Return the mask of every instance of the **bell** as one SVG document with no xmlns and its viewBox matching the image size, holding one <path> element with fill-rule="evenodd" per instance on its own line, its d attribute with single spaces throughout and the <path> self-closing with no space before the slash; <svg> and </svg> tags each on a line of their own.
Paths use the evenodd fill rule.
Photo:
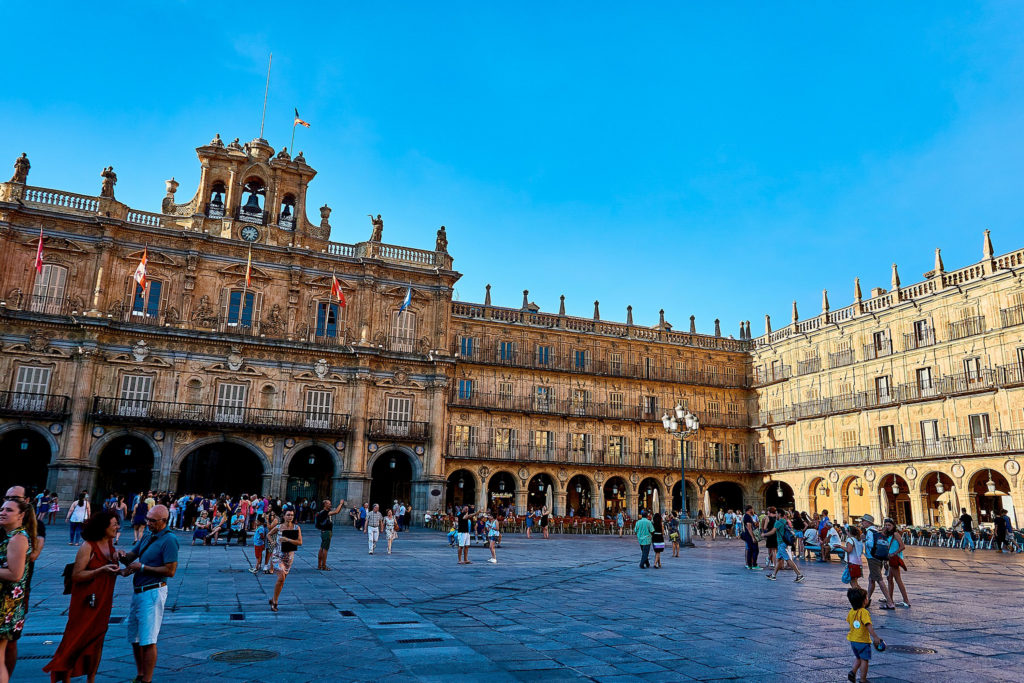
<svg viewBox="0 0 1024 683">
<path fill-rule="evenodd" d="M 259 203 L 258 196 L 254 193 L 250 193 L 249 197 L 244 207 L 243 206 L 243 211 L 252 213 L 256 213 L 261 211 Z"/>
<path fill-rule="evenodd" d="M 210 202 L 212 206 L 219 206 L 217 207 L 223 206 L 222 192 L 216 191 L 213 198 Z"/>
<path fill-rule="evenodd" d="M 281 217 L 284 218 L 291 216 L 291 204 L 284 204 L 283 210 L 281 213 Z"/>
</svg>

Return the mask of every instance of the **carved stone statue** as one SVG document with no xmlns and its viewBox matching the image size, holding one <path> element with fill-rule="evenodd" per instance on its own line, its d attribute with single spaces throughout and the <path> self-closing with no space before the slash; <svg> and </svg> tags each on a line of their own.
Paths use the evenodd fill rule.
<svg viewBox="0 0 1024 683">
<path fill-rule="evenodd" d="M 208 145 L 214 147 L 223 148 L 224 144 L 218 132 Z"/>
<path fill-rule="evenodd" d="M 17 158 L 14 164 L 14 174 L 9 182 L 22 184 L 26 183 L 31 164 L 28 159 L 26 153 L 22 153 L 20 157 Z"/>
<path fill-rule="evenodd" d="M 287 150 L 287 147 L 282 147 L 278 153 L 275 158 L 285 160 L 289 160 L 291 159 L 290 155 Z"/>
<path fill-rule="evenodd" d="M 329 228 L 329 219 L 332 209 L 326 204 L 320 208 L 321 222 L 320 224 L 322 228 Z"/>
<path fill-rule="evenodd" d="M 114 198 L 114 187 L 117 181 L 117 176 L 111 165 L 102 171 L 101 176 L 103 179 L 100 196 L 110 198 Z"/>
<path fill-rule="evenodd" d="M 383 222 L 380 214 L 377 215 L 376 219 L 370 214 L 371 221 L 373 228 L 370 239 L 371 242 L 380 242 L 382 239 Z"/>
<path fill-rule="evenodd" d="M 227 149 L 236 150 L 241 150 L 242 148 L 239 142 L 239 138 L 237 137 L 231 142 L 227 144 Z"/>
<path fill-rule="evenodd" d="M 277 334 L 283 331 L 285 322 L 281 314 L 281 309 L 279 304 L 274 304 L 265 322 L 264 327 L 265 330 L 272 333 Z"/>
<path fill-rule="evenodd" d="M 437 232 L 435 251 L 440 252 L 447 252 L 448 241 L 446 235 L 446 228 L 442 225 Z"/>
<path fill-rule="evenodd" d="M 203 295 L 200 299 L 198 305 L 194 310 L 192 314 L 192 320 L 202 325 L 212 325 L 216 323 L 216 318 L 214 314 L 214 310 L 210 304 L 208 295 Z"/>
<path fill-rule="evenodd" d="M 296 157 L 294 159 L 295 162 L 300 163 L 305 163 L 304 151 L 300 151 Z"/>
</svg>

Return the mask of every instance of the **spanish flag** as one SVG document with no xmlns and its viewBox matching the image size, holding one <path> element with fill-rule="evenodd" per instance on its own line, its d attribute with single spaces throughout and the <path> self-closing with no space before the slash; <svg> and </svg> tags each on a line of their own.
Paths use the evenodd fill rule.
<svg viewBox="0 0 1024 683">
<path fill-rule="evenodd" d="M 331 296 L 337 298 L 341 307 L 346 307 L 346 300 L 339 282 L 334 274 L 332 272 L 332 281 Z"/>
<path fill-rule="evenodd" d="M 302 119 L 301 118 L 296 107 L 295 109 L 295 116 L 293 124 L 293 129 L 295 125 L 301 125 L 309 129 L 310 124 Z"/>
<path fill-rule="evenodd" d="M 251 286 L 251 242 L 250 244 L 248 252 L 246 271 L 245 276 L 245 284 L 247 288 Z"/>
<path fill-rule="evenodd" d="M 144 248 L 144 253 L 138 266 L 134 274 L 134 279 L 141 288 L 145 291 L 146 285 L 147 264 L 148 256 L 148 247 Z"/>
</svg>

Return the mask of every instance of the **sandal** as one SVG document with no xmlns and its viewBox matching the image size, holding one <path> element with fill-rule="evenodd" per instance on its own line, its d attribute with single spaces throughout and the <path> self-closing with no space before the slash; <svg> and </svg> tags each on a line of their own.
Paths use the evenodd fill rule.
<svg viewBox="0 0 1024 683">
<path fill-rule="evenodd" d="M 276 612 L 278 612 L 278 606 L 276 602 L 272 600 L 269 601 L 271 611 Z"/>
</svg>

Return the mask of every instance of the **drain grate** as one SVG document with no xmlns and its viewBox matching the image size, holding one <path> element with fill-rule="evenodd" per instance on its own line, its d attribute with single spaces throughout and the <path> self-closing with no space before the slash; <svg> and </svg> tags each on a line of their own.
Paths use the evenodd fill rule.
<svg viewBox="0 0 1024 683">
<path fill-rule="evenodd" d="M 439 642 L 443 642 L 443 638 L 419 638 L 417 639 L 403 639 L 397 640 L 397 643 L 404 644 L 420 643 Z"/>
<path fill-rule="evenodd" d="M 936 654 L 938 650 L 927 648 L 902 645 L 893 645 L 887 646 L 886 651 L 890 652 L 908 654 Z"/>
<path fill-rule="evenodd" d="M 44 660 L 51 659 L 53 655 L 18 655 L 18 661 L 25 660 Z"/>
<path fill-rule="evenodd" d="M 38 632 L 30 633 L 26 632 L 21 635 L 26 636 L 44 636 L 63 635 L 63 632 Z"/>
<path fill-rule="evenodd" d="M 341 609 L 340 614 L 345 617 L 355 617 L 356 615 L 353 611 L 349 610 L 342 610 Z"/>
<path fill-rule="evenodd" d="M 369 598 L 365 599 L 357 599 L 357 602 L 364 605 L 377 604 L 386 604 L 387 600 L 380 598 Z"/>
<path fill-rule="evenodd" d="M 245 615 L 242 613 L 231 613 L 229 617 L 231 621 L 240 621 L 245 620 Z"/>
<path fill-rule="evenodd" d="M 247 663 L 265 661 L 273 659 L 278 657 L 278 653 L 273 651 L 256 649 L 238 649 L 219 652 L 213 654 L 208 658 L 214 661 L 232 663 Z"/>
<path fill-rule="evenodd" d="M 417 624 L 422 623 L 418 621 L 383 621 L 377 623 L 380 625 L 400 625 Z"/>
</svg>

